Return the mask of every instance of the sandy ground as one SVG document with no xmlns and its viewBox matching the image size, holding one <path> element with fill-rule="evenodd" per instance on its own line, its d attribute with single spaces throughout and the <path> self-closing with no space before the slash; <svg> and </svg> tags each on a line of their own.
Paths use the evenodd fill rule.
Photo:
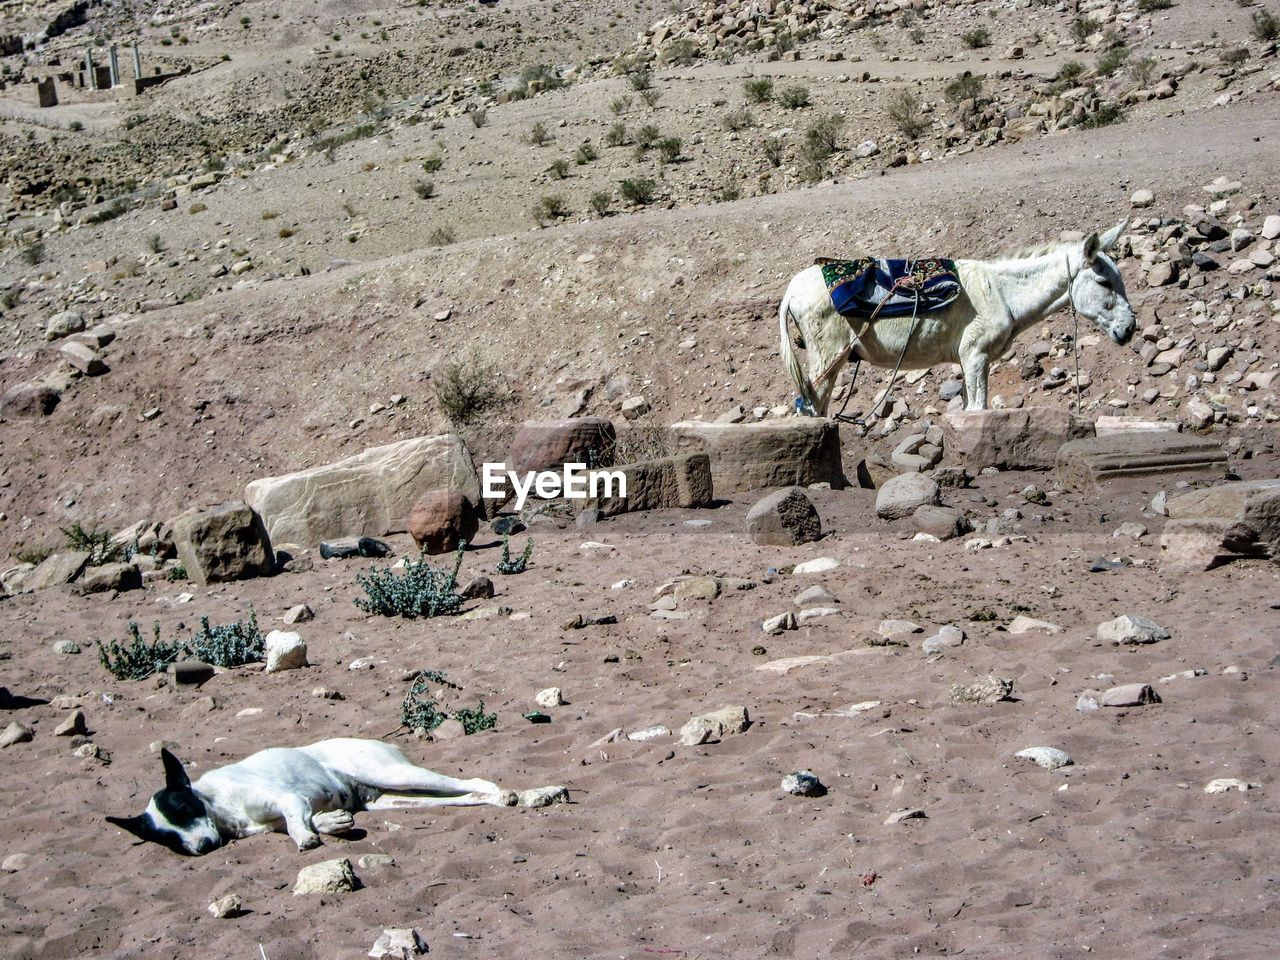
<svg viewBox="0 0 1280 960">
<path fill-rule="evenodd" d="M 249 955 L 261 944 L 270 960 L 362 955 L 383 926 L 416 926 L 442 958 L 565 954 L 588 957 L 941 956 L 1269 956 L 1275 850 L 1263 840 L 1277 823 L 1268 759 L 1273 753 L 1277 568 L 1250 561 L 1176 583 L 1153 570 L 1160 519 L 1143 508 L 1156 485 L 1131 486 L 1102 505 L 1063 494 L 1048 508 L 1021 504 L 1032 542 L 967 554 L 961 542 L 916 544 L 873 517 L 871 490 L 816 494 L 829 536 L 802 550 L 757 548 L 742 532 L 745 499 L 702 513 L 712 524 L 691 528 L 680 513 L 625 517 L 591 533 L 619 549 L 603 561 L 579 555 L 582 531 L 538 521 L 533 569 L 497 582 L 512 619 L 406 623 L 362 616 L 352 603 L 360 563 L 321 562 L 313 572 L 203 590 L 175 609 L 169 583 L 113 599 L 21 597 L 0 606 L 3 676 L 11 692 L 38 700 L 75 696 L 110 764 L 76 758 L 51 729 L 66 712 L 47 702 L 5 713 L 36 727 L 36 741 L 6 751 L 4 854 L 30 852 L 31 866 L 0 878 L 0 931 L 11 957 Z M 185 859 L 105 825 L 102 815 L 137 813 L 161 779 L 150 741 L 170 740 L 195 774 L 270 744 L 301 744 L 335 734 L 382 737 L 395 732 L 406 671 L 441 668 L 500 717 L 496 731 L 435 744 L 395 735 L 411 757 L 440 772 L 493 778 L 509 789 L 562 782 L 574 800 L 565 807 L 360 815 L 361 834 L 300 854 L 284 835 L 253 838 L 201 859 Z M 264 623 L 301 601 L 318 615 L 301 629 L 315 665 L 300 673 L 225 672 L 196 692 L 112 681 L 96 662 L 89 639 L 123 636 L 127 620 L 191 626 L 197 610 L 224 622 L 254 608 Z M 679 727 L 692 715 L 728 703 L 744 703 L 755 722 L 747 732 L 701 748 L 679 747 L 673 738 L 588 747 L 612 728 Z M 759 587 L 710 601 L 681 602 L 690 619 L 656 623 L 645 608 L 658 584 L 684 572 L 755 578 Z M 308 862 L 389 853 L 396 866 L 358 870 L 366 888 L 338 899 L 291 896 L 296 871 Z M 769 638 L 757 626 L 816 581 L 840 598 L 842 614 Z M 1078 714 L 1075 697 L 1105 674 L 1120 682 L 1155 682 L 1163 704 Z M 1096 624 L 1127 611 L 1151 616 L 1174 636 L 1150 647 L 1120 650 L 1094 640 Z M 948 498 L 983 517 L 1020 504 L 1019 489 L 1035 475 L 999 474 Z M 991 673 L 1016 679 L 1015 701 L 986 706 L 949 704 L 948 687 Z M 882 617 L 908 617 L 926 628 L 909 649 L 866 646 Z M 815 770 L 831 792 L 814 800 L 782 794 L 779 779 L 799 767 Z M 930 661 L 917 644 L 945 622 L 964 627 L 965 646 Z M 521 719 L 539 688 L 557 685 L 569 702 L 544 726 Z M 1051 774 L 1012 754 L 1032 745 L 1065 748 L 1076 764 Z M 821 555 L 842 561 L 831 574 L 764 579 L 766 570 Z M 756 668 L 779 657 L 850 652 L 849 656 L 778 675 Z M 1010 635 L 1003 628 L 1017 612 L 1061 624 L 1061 634 Z M 243 897 L 246 915 L 214 921 L 204 906 L 228 891 Z M 1263 783 L 1263 790 L 1207 796 L 1202 787 L 1217 776 Z M 566 631 L 561 624 L 576 613 L 618 615 L 618 625 Z M 1088 560 L 1123 550 L 1136 566 L 1089 575 Z M 1110 535 L 1126 519 L 1146 523 L 1153 533 L 1134 545 Z M 855 717 L 800 718 L 871 700 L 882 705 Z M 496 551 L 481 544 L 464 570 L 489 573 Z M 78 657 L 55 657 L 52 642 L 70 637 L 86 648 Z M 924 808 L 928 819 L 884 825 L 901 808 Z M 343 702 L 312 698 L 317 685 L 343 692 Z M 1274 475 L 1274 463 L 1250 463 L 1248 475 Z M 350 671 L 354 658 L 373 656 L 373 669 Z M 1195 668 L 1204 676 L 1158 681 Z"/>
</svg>

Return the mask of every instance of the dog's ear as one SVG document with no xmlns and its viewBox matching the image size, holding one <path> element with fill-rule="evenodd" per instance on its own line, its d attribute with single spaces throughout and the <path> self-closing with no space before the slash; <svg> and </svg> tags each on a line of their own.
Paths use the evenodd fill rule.
<svg viewBox="0 0 1280 960">
<path fill-rule="evenodd" d="M 161 755 L 165 773 L 166 783 L 166 789 L 173 790 L 190 790 L 191 782 L 181 762 L 166 749 L 162 748 Z"/>
<path fill-rule="evenodd" d="M 151 839 L 146 820 L 141 816 L 135 816 L 123 818 L 106 816 L 106 821 L 123 829 L 143 840 Z"/>
</svg>

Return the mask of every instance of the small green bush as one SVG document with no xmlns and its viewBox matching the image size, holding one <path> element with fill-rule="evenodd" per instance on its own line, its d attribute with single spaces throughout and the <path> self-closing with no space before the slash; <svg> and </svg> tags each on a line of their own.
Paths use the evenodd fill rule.
<svg viewBox="0 0 1280 960">
<path fill-rule="evenodd" d="M 921 100 L 912 90 L 902 90 L 892 97 L 886 110 L 890 119 L 900 132 L 910 139 L 916 139 L 928 129 L 928 124 L 921 110 Z"/>
<path fill-rule="evenodd" d="M 435 190 L 434 182 L 428 179 L 419 179 L 413 183 L 413 189 L 416 195 L 421 199 L 429 199 L 434 196 Z"/>
<path fill-rule="evenodd" d="M 122 546 L 112 541 L 112 534 L 104 530 L 87 530 L 78 522 L 61 530 L 66 538 L 68 550 L 81 551 L 89 553 L 88 566 L 97 566 L 117 561 L 124 555 Z"/>
<path fill-rule="evenodd" d="M 201 618 L 201 629 L 185 640 L 162 641 L 159 623 L 153 624 L 153 636 L 150 642 L 144 640 L 136 623 L 129 621 L 130 640 L 123 645 L 116 641 L 98 645 L 100 663 L 119 680 L 140 680 L 165 669 L 181 657 L 191 657 L 218 667 L 230 668 L 261 661 L 264 657 L 265 639 L 256 620 L 256 615 L 251 609 L 248 620 L 212 627 L 207 616 Z"/>
<path fill-rule="evenodd" d="M 495 727 L 498 715 L 484 713 L 484 702 L 480 700 L 475 708 L 460 708 L 450 713 L 443 710 L 430 694 L 430 685 L 438 685 L 460 690 L 460 686 L 450 681 L 445 674 L 435 671 L 418 671 L 410 688 L 402 700 L 400 722 L 403 727 L 413 730 L 420 729 L 431 731 L 451 717 L 462 724 L 465 736 Z"/>
<path fill-rule="evenodd" d="M 643 152 L 651 148 L 656 144 L 660 137 L 660 131 L 656 125 L 652 124 L 644 124 L 637 132 L 635 136 L 635 141 L 638 149 Z"/>
<path fill-rule="evenodd" d="M 624 145 L 627 140 L 627 134 L 625 124 L 619 121 L 612 124 L 606 132 L 604 139 L 606 146 L 613 147 Z"/>
<path fill-rule="evenodd" d="M 610 193 L 603 191 L 592 192 L 589 202 L 592 209 L 597 215 L 604 216 L 608 211 L 612 199 Z"/>
<path fill-rule="evenodd" d="M 585 142 L 576 149 L 574 161 L 577 165 L 582 166 L 592 162 L 596 160 L 598 156 L 596 149 L 590 142 Z"/>
<path fill-rule="evenodd" d="M 646 68 L 641 68 L 632 71 L 627 74 L 627 78 L 633 90 L 640 92 L 648 90 L 652 88 L 652 72 Z"/>
<path fill-rule="evenodd" d="M 456 615 L 460 611 L 463 601 L 457 590 L 457 579 L 466 546 L 465 542 L 459 545 L 452 571 L 432 567 L 424 555 L 406 563 L 403 575 L 398 575 L 388 567 L 376 568 L 369 573 L 357 575 L 357 582 L 366 595 L 353 601 L 358 608 L 370 614 L 411 619 Z"/>
<path fill-rule="evenodd" d="M 479 129 L 484 127 L 487 123 L 487 110 L 480 108 L 476 108 L 468 113 L 474 128 Z"/>
<path fill-rule="evenodd" d="M 497 572 L 503 575 L 515 575 L 525 571 L 533 552 L 533 537 L 528 538 L 521 556 L 512 561 L 510 554 L 509 534 L 504 534 L 501 556 L 496 566 Z"/>
<path fill-rule="evenodd" d="M 1129 58 L 1130 52 L 1127 47 L 1121 46 L 1109 50 L 1100 56 L 1095 66 L 1095 70 L 1099 76 L 1111 76 L 1121 68 Z"/>
<path fill-rule="evenodd" d="M 658 140 L 655 145 L 659 153 L 662 163 L 666 164 L 674 162 L 679 159 L 682 148 L 682 141 L 679 137 L 669 136 Z"/>
<path fill-rule="evenodd" d="M 468 356 L 446 364 L 438 376 L 432 377 L 436 398 L 442 412 L 453 425 L 463 427 L 480 419 L 506 400 L 499 373 L 474 352 Z"/>
<path fill-rule="evenodd" d="M 986 27 L 976 27 L 962 33 L 961 38 L 962 42 L 968 49 L 977 49 L 989 46 L 991 41 L 990 32 Z"/>
<path fill-rule="evenodd" d="M 730 110 L 724 117 L 723 122 L 725 129 L 734 132 L 752 127 L 755 123 L 755 119 L 746 106 Z"/>
<path fill-rule="evenodd" d="M 639 95 L 642 101 L 651 109 L 655 107 L 661 98 L 661 91 L 651 88 L 646 90 L 640 91 Z"/>
<path fill-rule="evenodd" d="M 616 116 L 620 116 L 629 110 L 632 104 L 632 98 L 628 95 L 623 95 L 612 99 L 609 103 L 609 110 Z"/>
<path fill-rule="evenodd" d="M 660 51 L 660 59 L 665 63 L 680 66 L 688 66 L 696 60 L 698 53 L 698 46 L 694 40 L 683 38 L 669 44 Z"/>
<path fill-rule="evenodd" d="M 1261 9 L 1254 12 L 1252 19 L 1251 32 L 1255 39 L 1264 42 L 1275 40 L 1280 36 L 1280 17 L 1266 9 Z"/>
<path fill-rule="evenodd" d="M 527 136 L 527 141 L 531 144 L 537 146 L 543 146 L 550 142 L 553 138 L 543 123 L 539 121 L 533 124 Z"/>
<path fill-rule="evenodd" d="M 653 180 L 645 178 L 637 178 L 633 179 L 625 179 L 620 182 L 619 189 L 624 199 L 633 204 L 646 205 L 653 201 L 656 189 L 656 185 Z"/>
<path fill-rule="evenodd" d="M 569 215 L 569 209 L 563 196 L 559 194 L 548 194 L 541 197 L 531 210 L 531 215 L 540 226 L 548 221 L 563 219 Z"/>
<path fill-rule="evenodd" d="M 432 173 L 438 172 L 443 167 L 444 159 L 442 155 L 438 153 L 434 153 L 426 157 L 422 162 L 423 172 Z"/>
<path fill-rule="evenodd" d="M 744 92 L 750 102 L 760 104 L 768 102 L 773 96 L 773 80 L 768 77 L 752 77 L 744 81 Z"/>
<path fill-rule="evenodd" d="M 1085 116 L 1078 124 L 1079 128 L 1090 129 L 1102 127 L 1122 121 L 1125 116 L 1124 110 L 1120 105 L 1108 102 L 1103 104 L 1094 112 Z"/>
<path fill-rule="evenodd" d="M 1138 0 L 1137 8 L 1139 12 L 1148 13 L 1172 8 L 1173 4 L 1172 0 Z"/>
<path fill-rule="evenodd" d="M 950 82 L 946 87 L 944 92 L 947 100 L 955 105 L 969 99 L 976 99 L 981 96 L 984 87 L 982 79 L 967 72 L 966 74 Z"/>
<path fill-rule="evenodd" d="M 809 90 L 802 85 L 794 85 L 783 88 L 779 93 L 778 98 L 779 104 L 787 109 L 799 109 L 809 106 L 811 102 Z"/>
<path fill-rule="evenodd" d="M 185 645 L 185 650 L 197 659 L 215 666 L 229 668 L 263 660 L 265 653 L 265 638 L 258 625 L 255 612 L 251 609 L 247 621 L 236 621 L 230 624 L 211 627 L 208 616 L 201 617 L 201 630 L 191 636 Z"/>
<path fill-rule="evenodd" d="M 770 136 L 761 143 L 761 150 L 767 162 L 773 167 L 779 167 L 783 159 L 783 142 L 779 137 Z"/>
<path fill-rule="evenodd" d="M 178 642 L 166 642 L 161 639 L 159 623 L 154 624 L 152 642 L 143 640 L 136 622 L 131 622 L 127 625 L 131 635 L 131 641 L 124 645 L 114 640 L 106 645 L 98 643 L 99 661 L 117 680 L 142 680 L 157 672 L 161 672 L 178 659 L 182 649 Z"/>
</svg>

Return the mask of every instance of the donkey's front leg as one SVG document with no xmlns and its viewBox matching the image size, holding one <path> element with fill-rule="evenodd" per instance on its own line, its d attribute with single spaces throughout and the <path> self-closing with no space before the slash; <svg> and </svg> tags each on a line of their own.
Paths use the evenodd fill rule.
<svg viewBox="0 0 1280 960">
<path fill-rule="evenodd" d="M 960 359 L 964 377 L 965 410 L 983 410 L 987 409 L 988 357 L 986 353 L 971 348 L 962 352 Z"/>
</svg>

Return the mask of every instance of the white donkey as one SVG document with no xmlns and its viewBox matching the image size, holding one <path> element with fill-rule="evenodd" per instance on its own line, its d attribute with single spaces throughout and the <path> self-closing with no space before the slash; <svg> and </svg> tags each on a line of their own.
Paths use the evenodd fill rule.
<svg viewBox="0 0 1280 960">
<path fill-rule="evenodd" d="M 819 266 L 811 266 L 792 277 L 779 309 L 782 359 L 811 415 L 826 416 L 838 372 L 850 358 L 887 368 L 922 369 L 947 361 L 962 364 L 966 410 L 986 409 L 989 364 L 1008 349 L 1014 338 L 1044 318 L 1071 305 L 1120 345 L 1127 343 L 1135 330 L 1136 318 L 1126 296 L 1123 280 L 1114 262 L 1106 255 L 1128 224 L 1127 219 L 1101 236 L 1093 232 L 1081 242 L 1051 244 L 989 261 L 955 260 L 955 267 L 963 289 L 959 297 L 944 310 L 914 318 L 909 315 L 880 318 L 862 332 L 863 322 L 836 314 Z M 808 354 L 808 375 L 794 352 L 788 329 L 788 316 L 795 324 Z"/>
</svg>

